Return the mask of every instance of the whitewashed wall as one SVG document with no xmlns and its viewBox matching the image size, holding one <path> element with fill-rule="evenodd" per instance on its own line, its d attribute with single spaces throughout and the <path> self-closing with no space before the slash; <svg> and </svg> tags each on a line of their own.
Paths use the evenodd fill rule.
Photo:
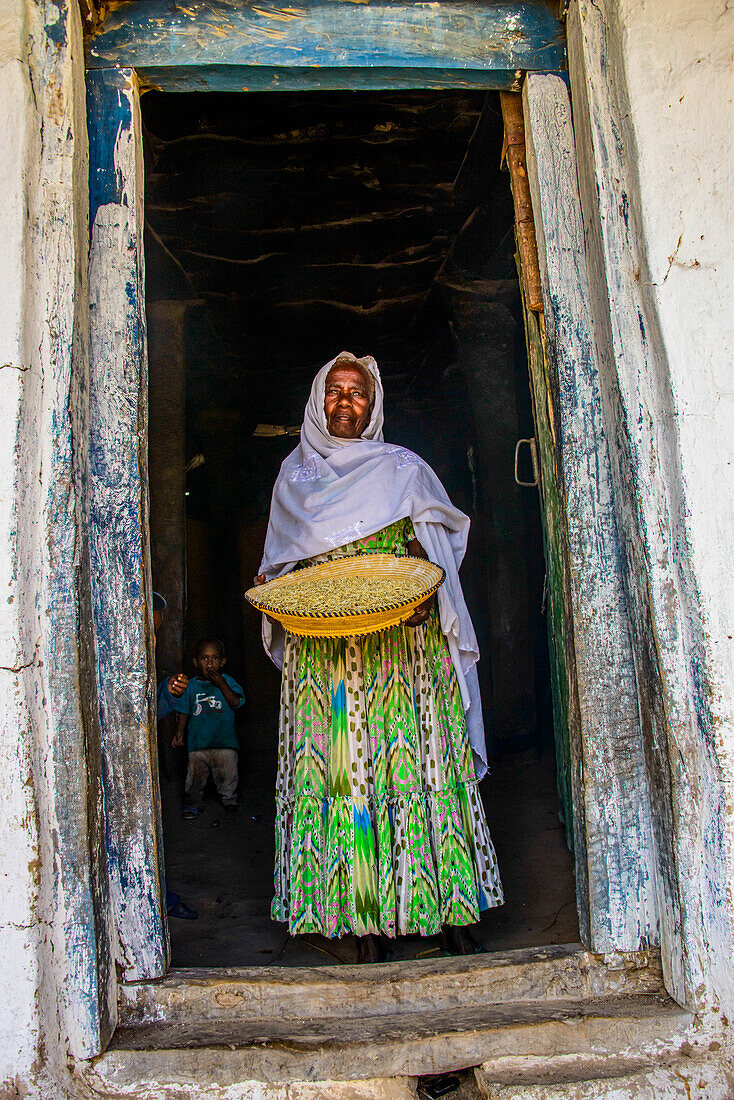
<svg viewBox="0 0 734 1100">
<path fill-rule="evenodd" d="M 93 677 L 93 639 L 79 628 L 89 618 L 85 459 L 88 309 L 86 292 L 88 172 L 81 26 L 76 4 L 4 0 L 0 7 L 0 546 L 0 1068 L 0 1095 L 52 1098 L 63 1095 L 70 1055 L 92 1054 L 104 1038 L 115 993 L 111 977 L 106 876 L 101 831 L 101 795 Z"/>
<path fill-rule="evenodd" d="M 658 0 L 642 4 L 622 3 L 626 32 L 623 45 L 637 149 L 641 220 L 650 296 L 656 305 L 667 355 L 682 478 L 678 490 L 685 503 L 686 530 L 694 576 L 698 583 L 697 603 L 702 629 L 701 671 L 708 681 L 713 743 L 725 753 L 734 750 L 734 649 L 731 643 L 734 621 L 734 265 L 734 9 L 731 4 L 677 0 L 674 5 Z"/>
<path fill-rule="evenodd" d="M 33 117 L 27 73 L 21 60 L 24 49 L 23 11 L 4 11 L 0 29 L 0 149 L 0 237 L 4 243 L 3 263 L 0 267 L 0 406 L 4 410 L 0 423 L 0 585 L 3 596 L 0 600 L 0 766 L 4 779 L 4 796 L 0 801 L 0 933 L 5 964 L 0 971 L 0 1046 L 3 1067 L 0 1086 L 28 1073 L 36 1053 L 39 1027 L 36 996 L 40 967 L 40 930 L 37 917 L 39 844 L 32 778 L 30 738 L 18 735 L 32 724 L 36 708 L 27 695 L 34 694 L 40 677 L 32 649 L 26 652 L 23 642 L 27 634 L 15 570 L 16 556 L 15 524 L 17 480 L 15 447 L 24 394 L 25 347 L 22 322 L 24 293 L 25 187 L 21 184 L 28 159 L 38 156 L 38 137 Z"/>
<path fill-rule="evenodd" d="M 569 49 L 581 188 L 592 274 L 592 293 L 609 436 L 615 443 L 614 475 L 626 556 L 641 707 L 656 820 L 657 879 L 668 987 L 693 1007 L 734 1007 L 732 892 L 732 781 L 734 777 L 734 708 L 732 547 L 734 543 L 733 386 L 734 320 L 734 161 L 733 90 L 734 9 L 730 4 L 686 0 L 575 0 L 569 13 Z"/>
</svg>

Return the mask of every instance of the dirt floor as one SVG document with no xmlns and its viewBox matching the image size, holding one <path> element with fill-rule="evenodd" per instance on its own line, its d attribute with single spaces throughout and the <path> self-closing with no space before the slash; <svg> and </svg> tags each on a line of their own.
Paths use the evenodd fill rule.
<svg viewBox="0 0 734 1100">
<path fill-rule="evenodd" d="M 263 730 L 246 725 L 241 732 L 240 775 L 240 805 L 236 815 L 225 814 L 210 788 L 204 813 L 192 822 L 181 820 L 181 789 L 185 755 L 182 749 L 166 752 L 168 779 L 162 776 L 166 868 L 169 885 L 199 912 L 198 920 L 170 919 L 172 966 L 320 965 L 355 961 L 354 937 L 330 940 L 317 936 L 290 937 L 284 926 L 270 919 L 272 890 L 275 744 Z M 579 941 L 571 858 L 559 818 L 553 752 L 549 749 L 539 755 L 535 750 L 504 754 L 493 761 L 492 773 L 481 786 L 505 890 L 505 905 L 485 913 L 475 933 L 489 951 Z M 392 946 L 392 958 L 398 960 L 443 955 L 442 938 L 416 936 L 397 939 Z"/>
</svg>

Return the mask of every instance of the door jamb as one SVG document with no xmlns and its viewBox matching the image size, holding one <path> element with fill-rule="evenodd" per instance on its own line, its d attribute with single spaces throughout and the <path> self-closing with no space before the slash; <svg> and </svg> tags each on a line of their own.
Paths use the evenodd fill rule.
<svg viewBox="0 0 734 1100">
<path fill-rule="evenodd" d="M 92 549 L 106 585 L 94 584 L 94 619 L 98 645 L 107 813 L 107 839 L 126 980 L 155 978 L 166 972 L 168 941 L 159 847 L 161 833 L 155 750 L 155 730 L 147 480 L 145 436 L 147 431 L 147 369 L 142 271 L 142 142 L 139 113 L 140 86 L 135 69 L 111 67 L 88 72 L 89 97 L 91 228 L 90 270 L 91 316 L 92 465 L 97 505 L 92 522 Z M 625 927 L 617 900 L 634 876 L 636 859 L 647 857 L 625 845 L 615 865 L 604 865 L 606 794 L 593 782 L 582 792 L 587 814 L 595 796 L 600 799 L 592 818 L 599 829 L 585 854 L 599 880 L 583 903 L 592 918 L 589 947 L 595 951 L 635 951 L 654 942 L 655 907 L 646 905 L 639 928 Z M 532 74 L 526 83 L 525 108 L 535 152 L 532 172 L 546 248 L 552 235 L 550 198 L 539 167 L 540 133 L 550 132 L 538 111 L 537 81 L 552 80 L 568 94 L 561 78 Z M 570 392 L 569 360 L 557 352 L 570 313 L 557 294 L 557 269 L 543 265 L 543 291 L 546 313 L 555 323 L 549 341 L 558 378 L 559 415 Z M 615 749 L 610 737 L 615 717 L 587 692 L 581 707 L 589 727 L 583 743 L 588 760 L 586 783 L 601 755 L 607 779 Z M 574 595 L 573 614 L 577 640 L 591 641 L 582 585 Z M 579 469 L 571 467 L 569 450 L 561 453 L 568 509 L 572 494 L 580 492 Z M 560 150 L 567 170 L 574 154 L 569 105 L 565 105 L 563 131 L 567 144 Z M 121 508 L 124 515 L 117 547 L 110 538 L 109 517 Z M 605 482 L 603 502 L 608 523 L 614 518 L 611 492 Z M 569 530 L 573 553 L 581 552 L 583 531 Z M 595 418 L 593 439 L 606 448 L 603 424 Z M 115 424 L 104 411 L 117 393 Z M 583 418 L 585 406 L 578 389 L 574 413 Z M 621 616 L 625 603 L 615 587 L 614 606 Z M 110 354 L 115 338 L 126 353 L 120 358 Z M 584 500 L 587 513 L 599 504 L 593 493 Z M 579 251 L 577 276 L 585 270 L 585 257 Z M 643 795 L 646 790 L 644 771 L 637 773 Z M 593 349 L 593 335 L 588 328 L 586 350 Z M 119 629 L 111 633 L 112 616 L 118 616 Z M 621 840 L 622 816 L 613 835 Z M 605 745 L 595 739 L 602 728 Z M 625 696 L 634 705 L 635 691 Z"/>
</svg>

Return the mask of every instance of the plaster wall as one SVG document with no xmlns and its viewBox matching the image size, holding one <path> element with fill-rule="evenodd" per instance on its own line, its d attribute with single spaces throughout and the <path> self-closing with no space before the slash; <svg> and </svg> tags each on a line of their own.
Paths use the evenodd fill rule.
<svg viewBox="0 0 734 1100">
<path fill-rule="evenodd" d="M 25 390 L 26 348 L 22 320 L 25 288 L 26 188 L 22 183 L 26 164 L 39 150 L 28 74 L 22 60 L 25 50 L 25 14 L 22 3 L 7 6 L 0 21 L 0 148 L 0 235 L 4 248 L 0 279 L 3 307 L 0 320 L 0 403 L 4 413 L 0 423 L 0 674 L 0 766 L 4 780 L 0 811 L 0 930 L 5 960 L 0 975 L 0 1089 L 31 1069 L 39 1042 L 37 998 L 42 933 L 38 918 L 39 887 L 38 882 L 39 844 L 31 760 L 32 740 L 18 731 L 29 731 L 36 710 L 35 700 L 40 684 L 33 647 L 25 649 L 28 622 L 21 602 L 16 550 L 17 478 L 16 453 L 19 423 Z"/>
<path fill-rule="evenodd" d="M 734 539 L 734 376 L 734 311 L 731 304 L 734 287 L 734 110 L 734 9 L 729 3 L 656 2 L 637 5 L 625 0 L 623 7 L 625 64 L 636 140 L 646 290 L 655 306 L 666 351 L 672 402 L 658 417 L 669 429 L 663 455 L 680 550 L 673 553 L 680 579 L 680 609 L 696 727 L 706 767 L 687 829 L 678 842 L 690 846 L 693 893 L 700 892 L 701 952 L 711 1002 L 734 1006 L 734 977 L 732 973 L 734 845 L 734 587 L 731 568 Z"/>
<path fill-rule="evenodd" d="M 644 235 L 646 290 L 655 305 L 666 349 L 672 400 L 671 439 L 666 460 L 675 461 L 675 434 L 681 477 L 671 480 L 670 490 L 685 527 L 693 576 L 698 584 L 692 613 L 700 629 L 694 661 L 710 713 L 701 715 L 713 747 L 727 755 L 734 751 L 734 648 L 731 639 L 734 616 L 734 588 L 731 571 L 734 524 L 734 465 L 732 461 L 732 434 L 734 430 L 734 311 L 731 304 L 734 285 L 734 125 L 734 8 L 726 2 L 702 4 L 687 0 L 672 5 L 661 0 L 641 4 L 623 0 L 624 54 L 637 151 L 641 228 Z M 732 771 L 728 766 L 721 774 L 731 793 Z"/>
<path fill-rule="evenodd" d="M 93 1053 L 103 1040 L 114 996 L 110 971 L 101 808 L 93 683 L 87 674 L 93 663 L 93 639 L 80 631 L 88 579 L 83 533 L 86 522 L 84 454 L 87 317 L 87 171 L 83 57 L 78 9 L 54 3 L 7 0 L 0 6 L 0 284 L 3 306 L 0 317 L 0 765 L 2 769 L 0 804 L 0 1096 L 56 1096 L 56 1080 L 66 1075 L 69 1056 Z"/>
<path fill-rule="evenodd" d="M 580 180 L 592 279 L 592 298 L 621 529 L 624 541 L 635 656 L 655 820 L 658 892 L 667 987 L 691 1008 L 734 1008 L 732 881 L 732 779 L 734 775 L 734 677 L 731 636 L 734 599 L 731 582 L 734 471 L 731 464 L 733 315 L 731 310 L 733 213 L 732 60 L 734 12 L 728 4 L 654 0 L 577 0 L 568 12 L 569 48 Z"/>
</svg>

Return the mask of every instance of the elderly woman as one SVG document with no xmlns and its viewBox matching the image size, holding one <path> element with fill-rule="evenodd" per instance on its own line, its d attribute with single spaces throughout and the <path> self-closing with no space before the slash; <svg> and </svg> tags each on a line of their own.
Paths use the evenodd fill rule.
<svg viewBox="0 0 734 1100">
<path fill-rule="evenodd" d="M 405 622 L 364 637 L 317 639 L 284 635 L 278 624 L 263 619 L 263 640 L 271 658 L 282 668 L 277 791 L 274 919 L 287 922 L 291 933 L 319 933 L 331 938 L 355 933 L 359 961 L 379 961 L 385 937 L 409 934 L 433 935 L 443 928 L 449 952 L 462 954 L 478 949 L 465 927 L 503 900 L 494 851 L 476 784 L 487 768 L 476 668 L 477 646 L 458 576 L 468 534 L 469 518 L 453 507 L 436 475 L 414 452 L 383 442 L 383 390 L 376 361 L 343 353 L 321 369 L 314 380 L 298 447 L 284 462 L 275 485 L 259 583 L 304 564 L 372 551 L 428 557 L 446 570 L 446 583 Z"/>
</svg>

